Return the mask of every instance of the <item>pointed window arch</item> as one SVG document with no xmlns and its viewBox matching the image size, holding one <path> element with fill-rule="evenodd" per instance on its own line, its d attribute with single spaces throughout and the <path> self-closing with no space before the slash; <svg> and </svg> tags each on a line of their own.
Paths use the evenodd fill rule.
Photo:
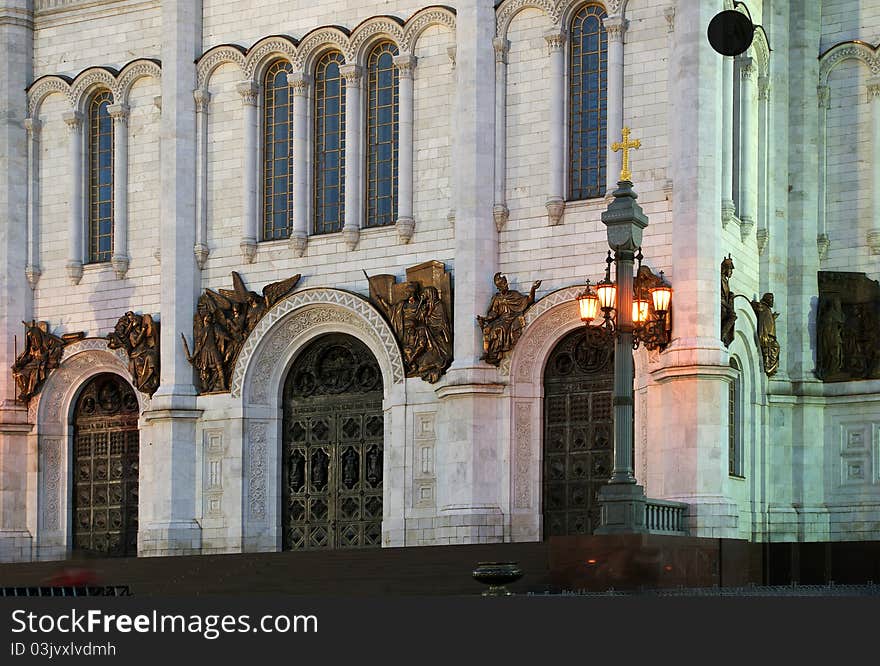
<svg viewBox="0 0 880 666">
<path fill-rule="evenodd" d="M 742 384 L 740 367 L 736 359 L 731 358 L 729 364 L 735 374 L 729 383 L 728 392 L 728 440 L 729 462 L 729 475 L 734 476 L 743 476 L 741 437 L 741 428 L 742 410 L 741 406 L 742 394 Z"/>
<path fill-rule="evenodd" d="M 93 94 L 88 103 L 88 165 L 89 181 L 88 204 L 88 263 L 110 262 L 113 250 L 113 231 L 114 147 L 113 124 L 108 108 L 114 102 L 109 91 L 103 90 Z"/>
<path fill-rule="evenodd" d="M 283 60 L 276 60 L 267 68 L 264 79 L 263 136 L 263 223 L 262 240 L 272 240 L 289 238 L 293 224 L 293 173 L 294 169 L 293 130 L 293 96 L 288 84 L 288 76 L 292 71 L 292 64 Z"/>
<path fill-rule="evenodd" d="M 315 85 L 314 198 L 314 234 L 321 234 L 341 231 L 344 220 L 345 140 L 346 111 L 345 106 L 345 81 L 339 69 L 344 63 L 343 54 L 337 51 L 329 51 L 318 60 L 315 71 Z"/>
<path fill-rule="evenodd" d="M 382 41 L 370 51 L 367 62 L 367 208 L 365 227 L 389 226 L 395 222 L 397 215 L 397 185 L 399 118 L 399 75 L 392 59 L 399 54 L 394 42 Z"/>
<path fill-rule="evenodd" d="M 607 118 L 607 35 L 602 22 L 607 15 L 602 5 L 590 3 L 583 6 L 574 15 L 570 28 L 569 76 L 569 200 L 578 200 L 604 196 L 606 180 Z"/>
</svg>

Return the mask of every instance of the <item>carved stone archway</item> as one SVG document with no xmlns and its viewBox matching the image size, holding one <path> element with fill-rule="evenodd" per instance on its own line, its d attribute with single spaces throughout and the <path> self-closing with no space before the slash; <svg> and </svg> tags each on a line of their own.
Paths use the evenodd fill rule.
<svg viewBox="0 0 880 666">
<path fill-rule="evenodd" d="M 70 482 L 73 432 L 72 415 L 79 394 L 88 381 L 99 374 L 110 373 L 118 375 L 129 384 L 128 357 L 122 349 L 108 349 L 106 340 L 102 338 L 88 338 L 66 346 L 60 367 L 49 375 L 41 391 L 29 404 L 29 421 L 36 424 L 31 436 L 30 450 L 37 456 L 37 487 L 29 493 L 28 505 L 35 514 L 31 517 L 37 526 L 36 556 L 41 559 L 53 559 L 65 557 L 70 546 Z M 139 414 L 149 408 L 149 397 L 132 388 L 138 400 Z"/>
<path fill-rule="evenodd" d="M 402 420 L 406 402 L 405 380 L 402 356 L 391 328 L 379 312 L 365 298 L 353 293 L 329 288 L 316 288 L 296 292 L 276 304 L 260 321 L 243 346 L 234 369 L 231 384 L 231 397 L 241 401 L 243 421 L 242 436 L 243 549 L 252 551 L 280 549 L 280 509 L 281 497 L 279 457 L 282 424 L 281 409 L 284 381 L 294 360 L 305 346 L 323 334 L 344 333 L 361 341 L 376 358 L 382 375 L 386 461 L 393 456 L 392 450 L 405 444 L 405 438 L 389 437 L 392 418 Z M 387 484 L 383 501 L 386 506 L 390 503 L 389 492 L 404 494 L 402 484 Z"/>
</svg>

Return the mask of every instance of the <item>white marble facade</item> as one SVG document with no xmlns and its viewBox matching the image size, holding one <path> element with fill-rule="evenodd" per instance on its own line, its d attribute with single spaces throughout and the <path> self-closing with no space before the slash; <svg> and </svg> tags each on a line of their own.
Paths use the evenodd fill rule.
<svg viewBox="0 0 880 666">
<path fill-rule="evenodd" d="M 366 344 L 382 368 L 385 439 L 382 544 L 402 546 L 541 540 L 543 367 L 556 342 L 580 325 L 573 299 L 585 277 L 601 277 L 607 245 L 600 217 L 609 200 L 567 198 L 567 31 L 583 0 L 454 0 L 441 7 L 417 2 L 180 0 L 0 0 L 0 105 L 0 368 L 0 560 L 59 559 L 70 549 L 72 413 L 83 382 L 104 371 L 127 377 L 127 359 L 102 340 L 125 311 L 149 313 L 162 322 L 161 387 L 151 399 L 140 393 L 140 555 L 278 550 L 280 546 L 280 397 L 286 374 L 303 345 L 328 332 L 348 333 Z M 673 343 L 663 352 L 636 352 L 636 475 L 650 497 L 687 502 L 690 535 L 764 541 L 880 540 L 880 383 L 871 381 L 824 384 L 815 378 L 817 270 L 853 270 L 877 280 L 880 245 L 880 52 L 880 6 L 871 0 L 747 0 L 752 17 L 767 30 L 736 63 L 711 51 L 705 38 L 707 22 L 730 0 L 607 0 L 608 69 L 607 116 L 609 139 L 627 124 L 643 145 L 632 157 L 635 188 L 649 221 L 642 246 L 648 265 L 666 273 L 674 288 Z M 357 108 L 359 75 L 369 46 L 386 37 L 397 45 L 401 116 L 398 221 L 384 228 L 363 228 L 362 177 L 346 181 L 347 216 L 340 234 L 309 235 L 310 183 L 299 179 L 290 240 L 258 242 L 261 78 L 267 62 L 288 59 L 301 129 L 308 126 L 309 70 L 317 55 L 332 46 L 345 55 L 351 108 Z M 401 354 L 388 324 L 369 302 L 363 272 L 396 274 L 427 260 L 441 260 L 454 278 L 454 364 L 437 385 L 404 376 Z M 236 269 L 253 289 L 300 272 L 303 281 L 262 319 L 237 358 L 230 393 L 198 396 L 178 336 L 190 332 L 198 293 L 226 287 Z M 85 266 L 83 120 L 86 98 L 99 86 L 112 92 L 115 137 L 113 261 Z M 489 305 L 496 270 L 522 291 L 543 279 L 520 342 L 497 369 L 479 360 L 483 344 L 474 317 Z M 86 331 L 28 406 L 17 401 L 10 368 L 27 319 L 47 320 L 55 333 Z M 719 265 L 729 253 L 737 266 L 730 287 L 750 298 L 774 292 L 782 356 L 776 376 L 763 375 L 749 303 L 739 298 L 735 338 L 728 350 L 719 341 Z M 737 431 L 743 474 L 728 474 L 728 387 L 736 378 L 731 357 L 740 369 Z M 294 158 L 308 172 L 312 153 L 307 132 L 299 132 Z M 361 147 L 363 119 L 348 124 L 347 144 Z M 608 150 L 608 186 L 613 187 L 621 156 Z"/>
</svg>

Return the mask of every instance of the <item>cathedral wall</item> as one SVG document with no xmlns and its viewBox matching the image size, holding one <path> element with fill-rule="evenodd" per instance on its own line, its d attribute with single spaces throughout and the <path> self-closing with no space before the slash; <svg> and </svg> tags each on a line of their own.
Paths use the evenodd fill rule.
<svg viewBox="0 0 880 666">
<path fill-rule="evenodd" d="M 42 273 L 34 291 L 34 318 L 47 320 L 54 332 L 84 331 L 90 336 L 105 336 L 125 311 L 158 313 L 159 289 L 158 265 L 154 255 L 159 245 L 157 220 L 159 199 L 159 111 L 153 102 L 159 91 L 159 82 L 147 77 L 135 82 L 129 99 L 130 115 L 128 123 L 129 149 L 129 233 L 128 252 L 131 259 L 129 270 L 124 280 L 117 279 L 110 263 L 85 265 L 82 280 L 73 288 L 67 275 L 69 174 L 68 133 L 61 115 L 70 108 L 69 102 L 59 94 L 48 96 L 40 108 L 39 117 L 43 124 L 41 135 L 41 182 L 39 216 L 40 265 Z"/>
<path fill-rule="evenodd" d="M 874 45 L 880 42 L 880 6 L 871 0 L 822 0 L 822 18 L 821 52 L 825 51 L 836 44 L 847 40 L 860 39 Z"/>
<path fill-rule="evenodd" d="M 587 276 L 595 283 L 604 273 L 607 244 L 606 229 L 599 218 L 608 204 L 604 198 L 567 202 L 561 225 L 549 226 L 545 204 L 548 198 L 549 168 L 548 76 L 549 62 L 543 34 L 551 24 L 538 10 L 523 10 L 512 19 L 507 37 L 510 42 L 507 95 L 507 178 L 506 197 L 510 213 L 508 222 L 499 235 L 499 269 L 509 274 L 513 288 L 520 288 L 536 279 L 543 280 L 541 293 L 583 282 Z M 665 270 L 675 285 L 671 260 L 671 216 L 669 166 L 666 81 L 668 65 L 669 26 L 663 12 L 665 3 L 641 1 L 628 3 L 624 75 L 624 123 L 633 128 L 633 136 L 642 140 L 642 148 L 632 153 L 634 189 L 650 222 L 643 239 L 644 261 L 656 271 Z"/>
<path fill-rule="evenodd" d="M 878 274 L 877 261 L 867 247 L 866 236 L 872 228 L 872 169 L 873 161 L 871 107 L 867 93 L 867 82 L 871 75 L 869 68 L 859 60 L 849 59 L 837 64 L 828 75 L 829 99 L 826 124 L 826 225 L 830 243 L 826 259 L 821 262 L 820 270 L 866 272 L 875 279 Z"/>
<path fill-rule="evenodd" d="M 364 20 L 377 15 L 391 15 L 405 20 L 419 10 L 432 4 L 421 0 L 409 0 L 405 2 L 395 2 L 391 7 L 387 3 L 374 0 L 324 0 L 320 2 L 275 0 L 248 5 L 246 17 L 242 15 L 242 4 L 237 0 L 203 0 L 203 45 L 205 50 L 217 45 L 231 42 L 243 45 L 249 45 L 268 35 L 287 34 L 299 39 L 312 30 L 320 26 L 337 25 L 351 30 Z M 454 8 L 456 2 L 437 3 Z"/>
<path fill-rule="evenodd" d="M 307 250 L 302 258 L 295 257 L 287 240 L 260 242 L 252 265 L 244 264 L 240 252 L 242 204 L 241 170 L 243 166 L 243 115 L 241 99 L 234 87 L 243 77 L 236 65 L 225 65 L 215 70 L 209 82 L 210 100 L 208 140 L 208 242 L 211 252 L 202 275 L 203 287 L 229 287 L 230 270 L 242 271 L 249 288 L 296 273 L 304 274 L 303 286 L 331 286 L 366 292 L 367 286 L 363 273 L 392 273 L 402 276 L 405 267 L 433 259 L 444 261 L 452 269 L 453 226 L 447 218 L 451 207 L 452 146 L 451 123 L 455 82 L 450 49 L 455 45 L 454 36 L 446 27 L 428 27 L 416 42 L 414 52 L 418 60 L 414 73 L 414 207 L 415 229 L 411 243 L 401 244 L 394 226 L 361 230 L 360 239 L 355 250 L 348 250 L 340 234 L 309 235 Z M 262 228 L 262 213 L 258 217 L 258 229 Z"/>
<path fill-rule="evenodd" d="M 128 62 L 140 58 L 158 58 L 160 53 L 161 31 L 160 0 L 113 0 L 101 2 L 89 2 L 36 0 L 34 47 L 34 77 L 53 74 L 65 74 L 71 77 L 90 66 L 109 66 L 119 69 Z"/>
</svg>

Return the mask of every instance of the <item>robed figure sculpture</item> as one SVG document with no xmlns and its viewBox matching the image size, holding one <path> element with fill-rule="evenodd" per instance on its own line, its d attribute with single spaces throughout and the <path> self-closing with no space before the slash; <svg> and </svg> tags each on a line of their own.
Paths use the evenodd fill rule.
<svg viewBox="0 0 880 666">
<path fill-rule="evenodd" d="M 494 282 L 498 290 L 492 299 L 486 316 L 476 316 L 483 334 L 484 353 L 481 359 L 492 365 L 498 366 L 504 353 L 511 350 L 518 340 L 525 326 L 524 312 L 535 302 L 535 293 L 541 284 L 540 280 L 534 282 L 528 295 L 509 288 L 507 278 L 500 271 L 494 275 Z"/>
</svg>

